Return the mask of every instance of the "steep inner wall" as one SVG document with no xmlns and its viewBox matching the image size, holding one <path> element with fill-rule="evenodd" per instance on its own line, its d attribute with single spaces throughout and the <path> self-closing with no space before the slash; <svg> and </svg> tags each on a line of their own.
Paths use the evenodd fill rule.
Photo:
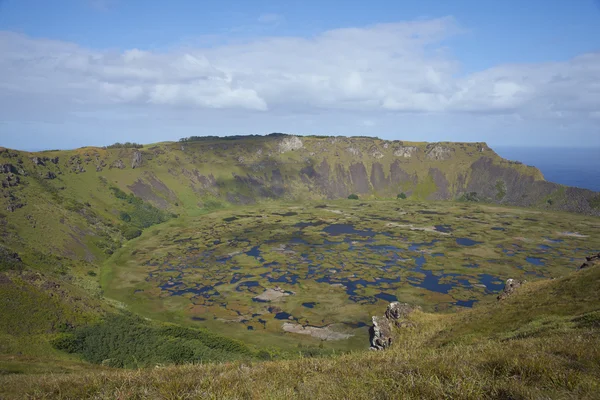
<svg viewBox="0 0 600 400">
<path fill-rule="evenodd" d="M 0 149 L 0 223 L 6 227 L 0 242 L 13 248 L 31 247 L 44 251 L 49 250 L 46 238 L 51 237 L 55 253 L 92 263 L 104 258 L 135 232 L 122 230 L 124 214 L 142 215 L 139 226 L 146 224 L 146 220 L 159 221 L 165 216 L 152 209 L 141 210 L 137 202 L 143 200 L 166 214 L 195 215 L 232 204 L 249 204 L 271 199 L 298 200 L 344 198 L 353 193 L 365 198 L 395 197 L 403 192 L 410 199 L 483 201 L 600 215 L 600 198 L 598 193 L 547 182 L 536 168 L 502 159 L 484 143 L 419 143 L 381 140 L 376 138 L 302 137 L 277 134 L 266 136 L 223 138 L 200 138 L 190 141 L 160 143 L 139 148 L 85 148 L 69 151 L 52 151 L 33 153 Z"/>
</svg>

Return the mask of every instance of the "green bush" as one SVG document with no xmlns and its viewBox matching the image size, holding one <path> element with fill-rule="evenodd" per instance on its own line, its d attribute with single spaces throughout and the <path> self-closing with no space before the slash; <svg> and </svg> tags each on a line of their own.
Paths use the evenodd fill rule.
<svg viewBox="0 0 600 400">
<path fill-rule="evenodd" d="M 147 321 L 141 318 L 127 314 L 109 316 L 101 323 L 76 329 L 73 334 L 63 334 L 56 338 L 52 343 L 55 348 L 66 352 L 80 354 L 86 361 L 98 364 L 128 367 L 144 367 L 161 363 L 170 363 L 179 364 L 203 361 L 222 361 L 252 356 L 252 352 L 242 343 L 207 331 L 176 326 L 168 326 Z"/>
<path fill-rule="evenodd" d="M 141 144 L 129 142 L 121 143 L 118 142 L 111 145 L 105 146 L 106 149 L 123 148 L 134 148 L 136 149 L 143 148 L 143 145 Z"/>
<path fill-rule="evenodd" d="M 110 190 L 113 191 L 114 196 L 119 199 L 123 199 L 124 200 L 128 198 L 128 196 L 125 192 L 120 189 L 116 187 L 110 187 Z"/>
<path fill-rule="evenodd" d="M 407 197 L 405 193 L 403 192 L 397 195 L 397 199 L 406 199 Z"/>
<path fill-rule="evenodd" d="M 359 199 L 358 195 L 354 194 L 350 194 L 348 197 L 348 199 L 354 200 L 358 200 Z"/>
<path fill-rule="evenodd" d="M 122 221 L 126 222 L 130 222 L 131 221 L 131 217 L 127 212 L 123 211 L 121 211 L 119 215 L 119 217 Z"/>
<path fill-rule="evenodd" d="M 133 227 L 128 227 L 123 231 L 123 235 L 127 240 L 131 240 L 138 237 L 142 234 L 142 231 L 140 229 Z"/>
<path fill-rule="evenodd" d="M 459 199 L 459 201 L 475 202 L 479 202 L 480 200 L 478 195 L 477 192 L 470 192 L 462 195 Z"/>
</svg>

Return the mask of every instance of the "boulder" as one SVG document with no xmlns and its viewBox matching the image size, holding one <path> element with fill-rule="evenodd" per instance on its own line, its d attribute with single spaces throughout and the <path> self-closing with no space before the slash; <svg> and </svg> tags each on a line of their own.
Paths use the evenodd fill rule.
<svg viewBox="0 0 600 400">
<path fill-rule="evenodd" d="M 391 346 L 393 340 L 392 335 L 394 326 L 402 328 L 407 327 L 414 327 L 414 323 L 406 319 L 407 316 L 413 312 L 422 309 L 418 306 L 414 306 L 406 303 L 392 302 L 388 306 L 385 312 L 384 316 L 372 316 L 372 326 L 370 329 L 370 338 L 371 350 L 383 350 Z"/>
<path fill-rule="evenodd" d="M 497 300 L 500 301 L 505 299 L 514 293 L 516 289 L 520 287 L 521 285 L 525 283 L 525 281 L 521 281 L 514 279 L 508 279 L 502 292 L 497 296 Z"/>
</svg>

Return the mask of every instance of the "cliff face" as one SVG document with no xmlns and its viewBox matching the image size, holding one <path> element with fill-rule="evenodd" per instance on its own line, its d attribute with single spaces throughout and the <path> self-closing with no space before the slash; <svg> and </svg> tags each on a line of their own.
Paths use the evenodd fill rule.
<svg viewBox="0 0 600 400">
<path fill-rule="evenodd" d="M 48 186 L 93 190 L 104 179 L 124 190 L 129 191 L 163 209 L 174 209 L 176 202 L 188 209 L 200 206 L 208 199 L 232 203 L 251 203 L 267 198 L 302 199 L 307 197 L 329 199 L 345 197 L 352 193 L 364 196 L 391 197 L 403 192 L 409 197 L 432 200 L 469 199 L 525 206 L 536 206 L 597 215 L 600 211 L 593 206 L 597 194 L 588 190 L 570 188 L 544 181 L 542 174 L 535 168 L 502 159 L 484 143 L 414 143 L 366 138 L 329 137 L 322 138 L 279 135 L 263 137 L 244 137 L 233 140 L 213 139 L 180 143 L 163 143 L 138 149 L 114 149 L 86 148 L 70 151 L 31 153 L 3 150 L 0 154 L 0 177 L 5 203 L 3 208 L 12 211 L 19 207 L 16 187 L 32 179 L 44 179 Z"/>
</svg>

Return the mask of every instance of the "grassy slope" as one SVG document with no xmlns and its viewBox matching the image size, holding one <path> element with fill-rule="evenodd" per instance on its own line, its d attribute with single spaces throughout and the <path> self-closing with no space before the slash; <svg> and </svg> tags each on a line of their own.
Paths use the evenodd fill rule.
<svg viewBox="0 0 600 400">
<path fill-rule="evenodd" d="M 2 394 L 8 398 L 26 395 L 32 398 L 300 398 L 461 398 L 470 399 L 493 398 L 511 399 L 530 398 L 598 398 L 600 387 L 600 305 L 596 299 L 600 285 L 600 269 L 593 268 L 558 279 L 528 284 L 506 301 L 453 315 L 437 315 L 418 312 L 410 317 L 418 324 L 417 328 L 400 330 L 393 348 L 385 352 L 360 352 L 336 357 L 255 363 L 243 362 L 159 368 L 150 370 L 110 371 L 61 375 L 9 376 L 0 379 Z"/>
</svg>

